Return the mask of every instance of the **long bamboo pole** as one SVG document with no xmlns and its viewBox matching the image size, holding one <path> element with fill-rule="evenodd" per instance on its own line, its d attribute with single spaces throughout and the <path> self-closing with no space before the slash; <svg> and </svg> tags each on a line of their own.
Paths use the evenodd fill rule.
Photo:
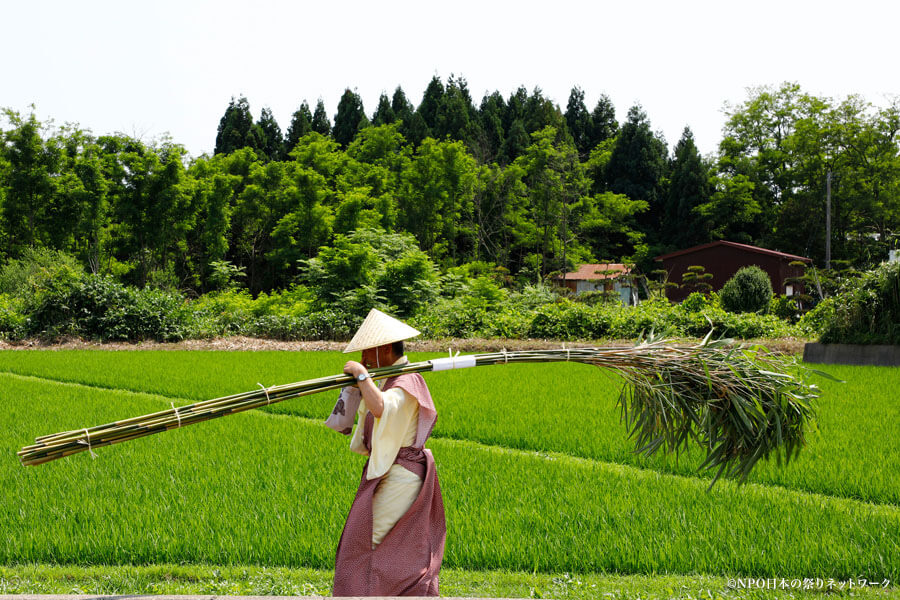
<svg viewBox="0 0 900 600">
<path fill-rule="evenodd" d="M 617 373 L 626 381 L 619 399 L 624 420 L 639 452 L 651 454 L 661 448 L 678 454 L 692 438 L 707 450 L 706 468 L 720 467 L 716 479 L 723 474 L 744 478 L 756 462 L 773 451 L 789 460 L 805 442 L 804 425 L 815 417 L 811 405 L 819 390 L 787 371 L 793 366 L 783 359 L 742 348 L 729 347 L 728 340 L 710 342 L 708 338 L 698 345 L 674 345 L 665 340 L 647 340 L 628 348 L 578 348 L 551 350 L 498 352 L 452 357 L 371 370 L 372 379 L 380 380 L 404 374 L 477 366 L 524 363 L 575 362 L 597 366 Z M 230 395 L 92 427 L 41 436 L 17 453 L 23 465 L 36 465 L 106 446 L 320 392 L 338 389 L 356 383 L 351 375 L 341 374 Z"/>
</svg>

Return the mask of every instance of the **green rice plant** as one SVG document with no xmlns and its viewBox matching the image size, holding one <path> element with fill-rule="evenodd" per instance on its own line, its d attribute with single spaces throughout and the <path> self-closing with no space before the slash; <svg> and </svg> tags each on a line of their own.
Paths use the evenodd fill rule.
<svg viewBox="0 0 900 600">
<path fill-rule="evenodd" d="M 103 350 L 56 350 L 52 351 L 0 351 L 0 371 L 48 378 L 58 381 L 80 383 L 103 388 L 145 392 L 197 401 L 247 391 L 259 382 L 266 386 L 312 378 L 340 367 L 347 357 L 338 352 L 291 352 L 275 351 L 247 352 L 150 350 L 114 352 Z"/>
<path fill-rule="evenodd" d="M 425 375 L 440 413 L 434 436 L 526 450 L 550 451 L 682 475 L 695 475 L 703 459 L 703 451 L 690 450 L 679 457 L 636 455 L 624 432 L 616 404 L 620 381 L 569 362 L 539 365 L 513 364 L 496 367 Z M 806 449 L 788 466 L 765 462 L 757 465 L 747 480 L 828 495 L 900 506 L 900 481 L 892 474 L 900 471 L 900 439 L 895 434 L 900 408 L 891 391 L 900 387 L 900 371 L 888 367 L 818 367 L 847 383 L 819 379 L 823 394 L 817 403 L 818 431 L 811 432 Z M 27 374 L 108 388 L 144 391 L 171 397 L 177 405 L 247 390 L 259 382 L 266 386 L 337 371 L 347 357 L 338 352 L 158 352 L 58 351 L 0 351 L 0 371 Z M 323 393 L 266 407 L 264 411 L 323 420 L 330 412 L 335 400 L 334 393 Z M 437 358 L 437 354 L 410 354 L 413 361 Z"/>
<path fill-rule="evenodd" d="M 32 428 L 68 429 L 73 423 L 106 421 L 168 407 L 173 398 L 50 382 L 27 376 L 0 375 L 0 396 L 7 425 L 0 429 L 0 447 L 9 459 L 0 462 L 4 501 L 0 505 L 0 564 L 28 563 L 132 565 L 162 563 L 249 565 L 331 568 L 338 537 L 365 459 L 349 452 L 347 438 L 333 433 L 317 421 L 256 411 L 140 440 L 90 459 L 86 454 L 33 469 L 23 469 L 10 457 Z M 445 564 L 448 568 L 495 569 L 551 573 L 728 573 L 759 576 L 883 577 L 894 581 L 900 573 L 900 508 L 756 485 L 740 487 L 726 480 L 707 493 L 707 481 L 547 452 L 523 452 L 460 440 L 434 439 L 428 444 L 435 454 L 446 504 L 449 532 Z"/>
<path fill-rule="evenodd" d="M 434 435 L 447 438 L 477 440 L 487 444 L 538 451 L 557 451 L 581 457 L 637 466 L 662 472 L 695 475 L 705 456 L 700 449 L 691 449 L 677 457 L 636 455 L 624 434 L 616 401 L 620 385 L 613 377 L 586 377 L 579 365 L 561 364 L 544 366 L 510 365 L 500 372 L 453 372 L 427 379 L 441 414 Z M 900 438 L 896 434 L 896 425 L 900 420 L 900 407 L 893 392 L 900 387 L 900 370 L 884 367 L 845 367 L 816 365 L 835 379 L 817 379 L 823 393 L 817 402 L 818 429 L 810 433 L 804 450 L 792 463 L 779 465 L 775 461 L 759 463 L 748 477 L 748 481 L 773 484 L 792 489 L 900 506 L 900 480 L 894 474 L 900 471 Z M 286 407 L 305 414 L 313 408 L 292 404 Z"/>
<path fill-rule="evenodd" d="M 642 340 L 633 348 L 587 348 L 493 353 L 462 357 L 468 367 L 515 363 L 577 362 L 596 366 L 619 375 L 625 382 L 619 400 L 625 421 L 636 444 L 637 451 L 651 456 L 660 448 L 677 455 L 695 441 L 707 451 L 701 468 L 719 468 L 710 486 L 724 473 L 743 482 L 757 461 L 774 453 L 788 462 L 805 443 L 804 429 L 813 416 L 811 401 L 818 396 L 817 389 L 786 371 L 786 361 L 751 350 L 730 347 L 728 341 L 709 342 L 709 336 L 697 346 L 678 346 L 661 339 Z M 105 445 L 118 443 L 306 395 L 352 385 L 353 377 L 342 374 L 267 388 L 228 396 L 97 426 L 41 436 L 18 453 L 23 465 L 37 465 Z M 403 374 L 439 370 L 437 360 L 374 369 L 371 376 L 376 380 Z"/>
</svg>

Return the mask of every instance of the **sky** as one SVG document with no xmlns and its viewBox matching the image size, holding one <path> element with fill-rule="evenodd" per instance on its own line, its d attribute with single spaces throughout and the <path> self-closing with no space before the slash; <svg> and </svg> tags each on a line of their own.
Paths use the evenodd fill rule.
<svg viewBox="0 0 900 600">
<path fill-rule="evenodd" d="M 434 75 L 446 82 L 451 74 L 465 78 L 475 102 L 496 89 L 506 98 L 519 87 L 538 88 L 564 110 L 572 86 L 579 85 L 591 110 L 602 93 L 611 97 L 621 123 L 632 105 L 639 103 L 672 148 L 688 125 L 702 154 L 715 153 L 725 121 L 725 107 L 746 101 L 749 88 L 797 81 L 806 92 L 838 99 L 854 93 L 881 107 L 900 90 L 896 34 L 900 4 L 889 0 L 844 2 L 796 0 L 575 2 L 569 0 L 500 2 L 460 0 L 449 2 L 196 1 L 4 0 L 0 17 L 0 105 L 27 114 L 33 104 L 39 121 L 74 122 L 98 135 L 121 132 L 150 141 L 166 134 L 195 156 L 213 151 L 219 120 L 233 96 L 246 95 L 255 119 L 267 105 L 285 132 L 300 102 L 323 100 L 332 121 L 343 89 L 355 89 L 371 117 L 380 94 L 401 86 L 416 106 Z"/>
</svg>

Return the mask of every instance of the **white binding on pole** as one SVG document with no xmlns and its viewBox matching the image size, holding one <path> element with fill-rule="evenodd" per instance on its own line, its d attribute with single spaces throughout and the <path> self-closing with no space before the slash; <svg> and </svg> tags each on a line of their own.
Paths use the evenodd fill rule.
<svg viewBox="0 0 900 600">
<path fill-rule="evenodd" d="M 432 371 L 439 371 L 472 367 L 476 367 L 476 355 L 468 355 L 460 356 L 458 352 L 457 355 L 448 358 L 436 359 L 429 361 L 432 365 Z"/>
<path fill-rule="evenodd" d="M 93 460 L 98 457 L 92 449 L 90 439 L 90 434 L 87 428 L 82 430 L 85 432 L 87 440 L 86 442 L 83 440 L 78 440 L 78 443 L 82 444 L 86 444 L 88 446 L 88 450 Z"/>
<path fill-rule="evenodd" d="M 269 393 L 267 388 L 260 383 L 258 381 L 258 386 L 260 386 L 265 393 L 267 398 L 267 407 L 270 403 L 270 398 Z"/>
<path fill-rule="evenodd" d="M 174 402 L 170 402 L 170 404 L 174 412 L 177 419 L 178 424 L 177 427 L 180 428 L 182 424 L 181 423 L 181 418 L 179 413 L 179 409 L 174 406 Z"/>
</svg>

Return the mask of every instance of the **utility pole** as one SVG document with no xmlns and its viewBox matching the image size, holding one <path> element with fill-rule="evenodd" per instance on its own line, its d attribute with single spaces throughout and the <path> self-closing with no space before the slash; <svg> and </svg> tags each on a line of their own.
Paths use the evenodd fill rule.
<svg viewBox="0 0 900 600">
<path fill-rule="evenodd" d="M 832 174 L 831 170 L 828 170 L 826 184 L 826 238 L 825 243 L 826 269 L 831 269 L 831 188 Z"/>
</svg>

